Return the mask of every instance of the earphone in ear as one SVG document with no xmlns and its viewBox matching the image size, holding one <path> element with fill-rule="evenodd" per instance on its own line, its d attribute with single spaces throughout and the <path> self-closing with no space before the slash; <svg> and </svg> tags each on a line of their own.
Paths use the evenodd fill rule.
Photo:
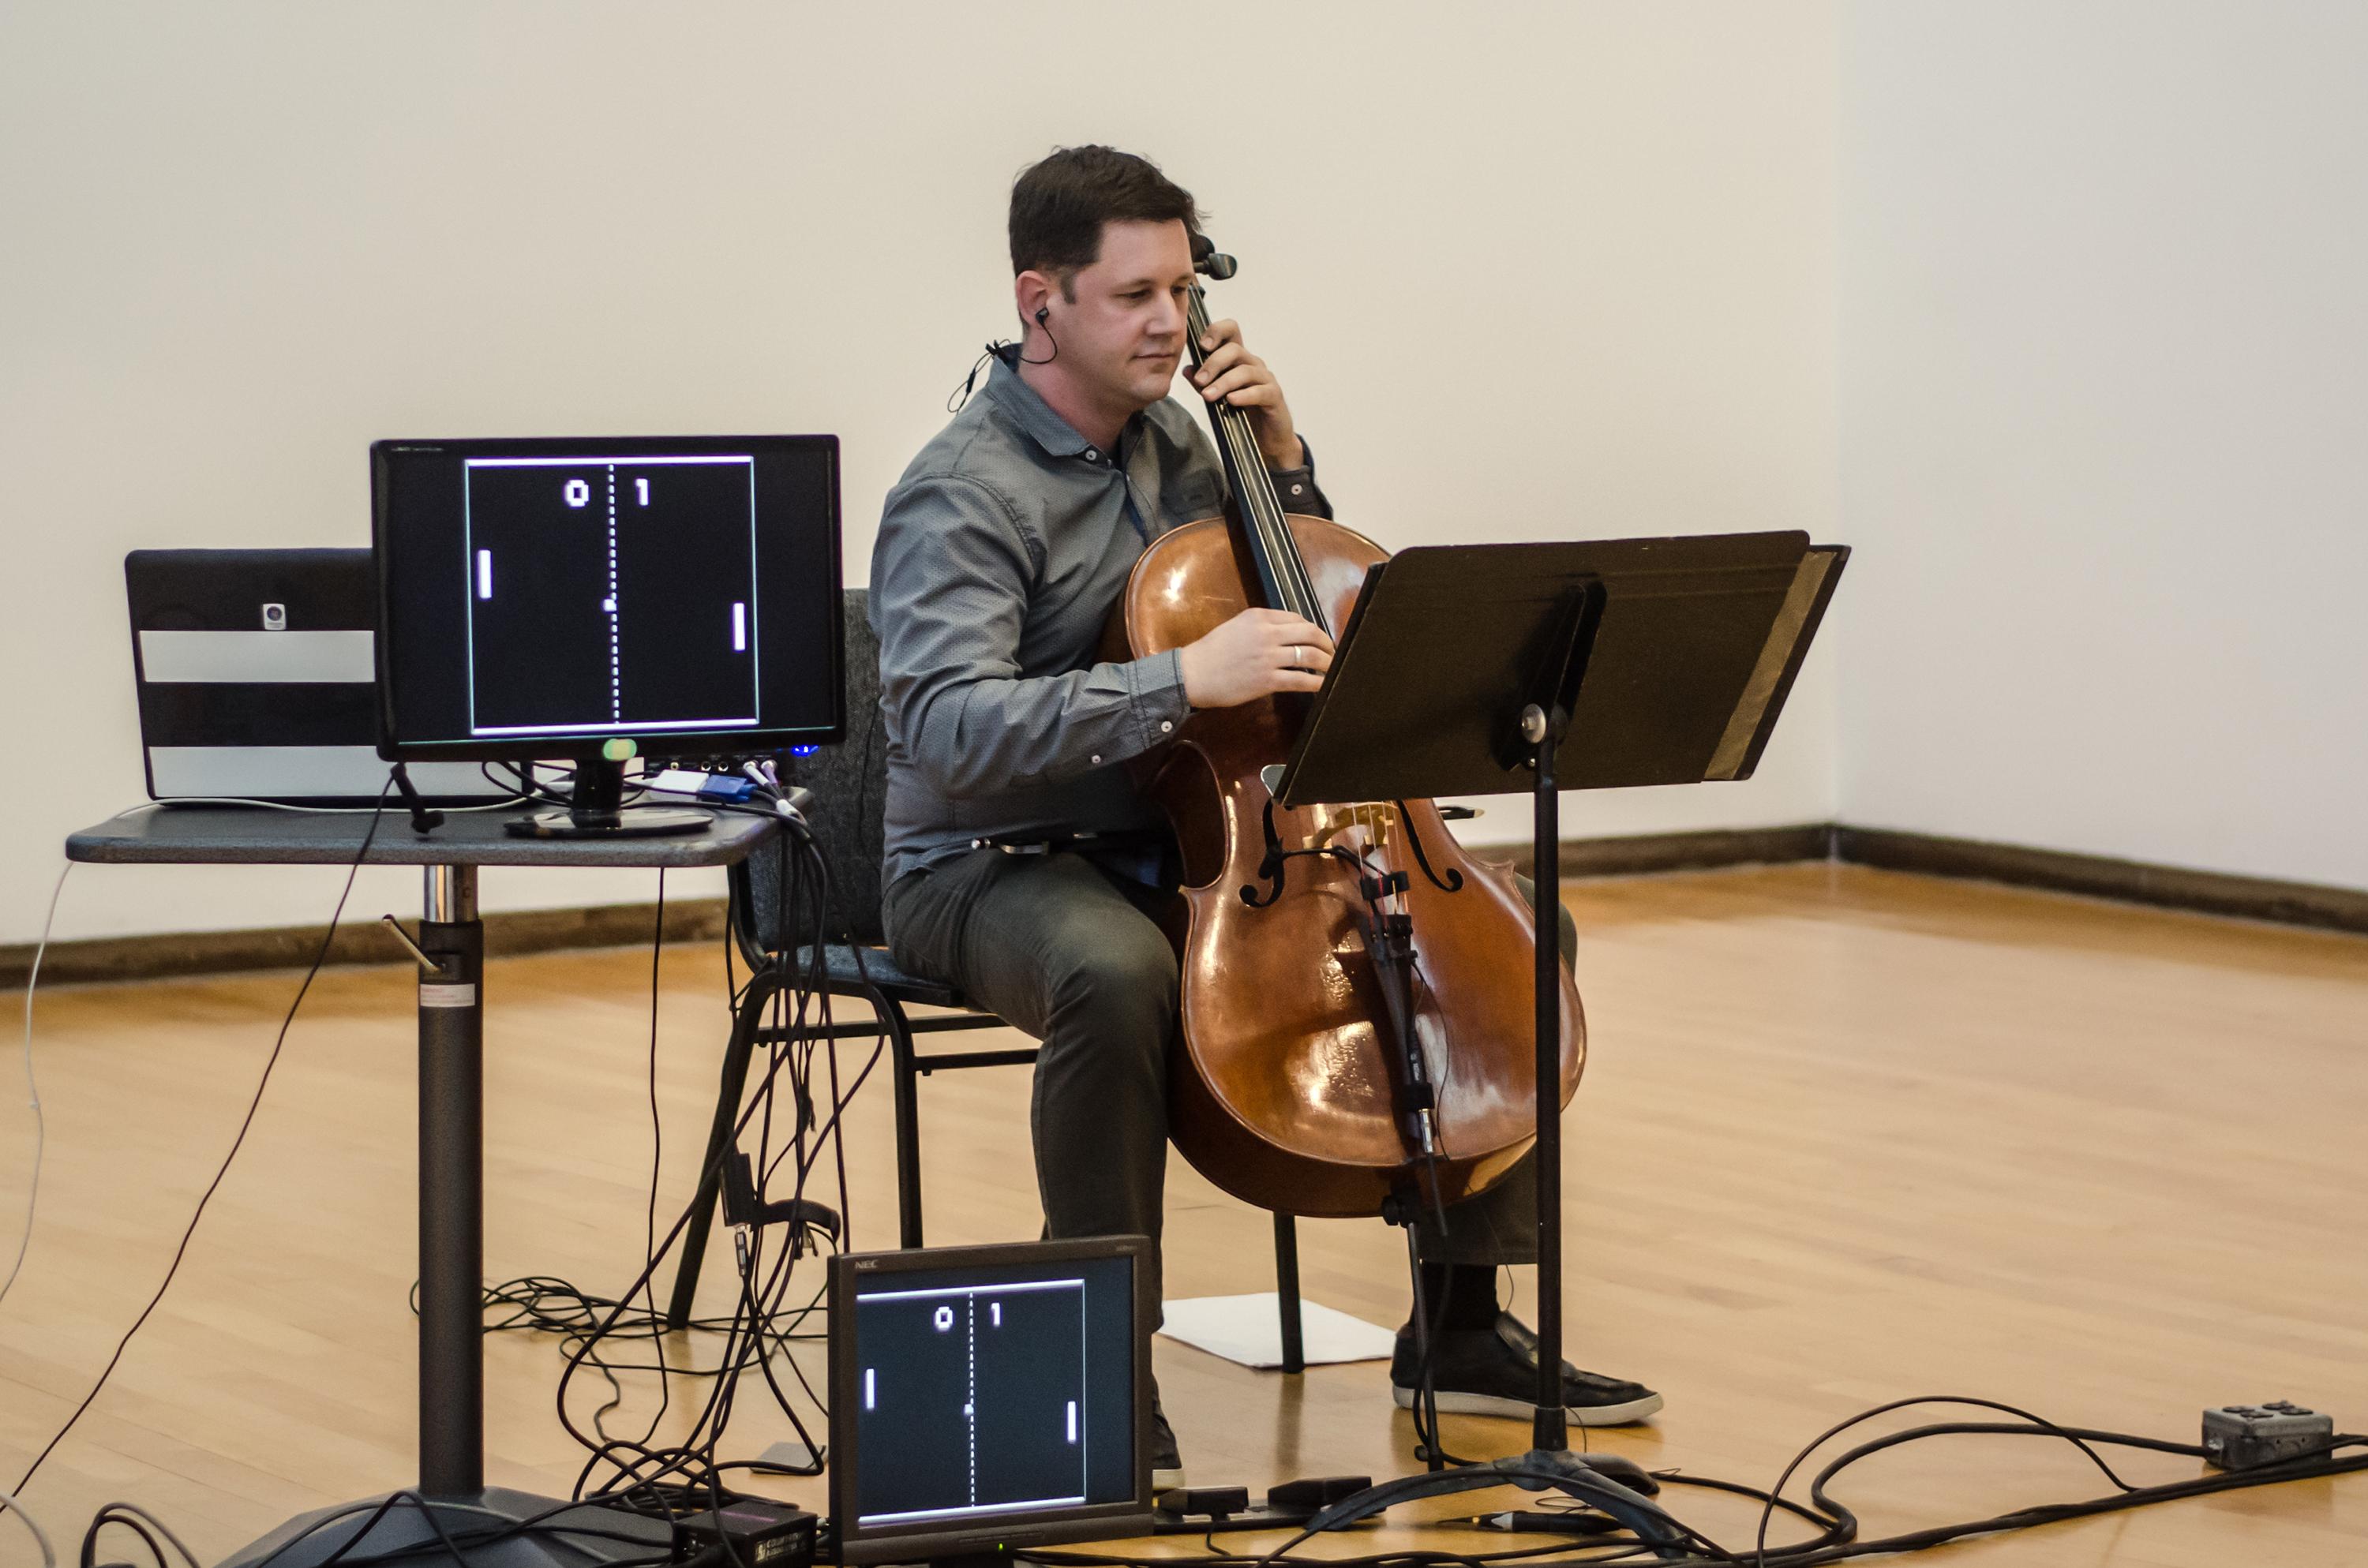
<svg viewBox="0 0 2368 1568">
<path fill-rule="evenodd" d="M 1052 362 L 1058 356 L 1058 345 L 1049 328 L 1050 305 L 1041 305 L 1032 314 L 1033 321 L 1043 333 L 1053 351 L 1041 358 L 1028 358 L 1023 356 L 1019 362 L 1026 364 L 1043 364 Z"/>
</svg>

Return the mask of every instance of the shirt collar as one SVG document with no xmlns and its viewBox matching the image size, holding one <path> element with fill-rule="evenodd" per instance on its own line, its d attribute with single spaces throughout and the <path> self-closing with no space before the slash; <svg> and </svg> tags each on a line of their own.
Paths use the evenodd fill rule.
<svg viewBox="0 0 2368 1568">
<path fill-rule="evenodd" d="M 1048 455 L 1072 459 L 1099 451 L 1097 448 L 1076 431 L 1017 371 L 1018 346 L 1008 344 L 996 349 L 985 390 Z M 1121 444 L 1144 418 L 1140 412 L 1130 418 Z"/>
</svg>

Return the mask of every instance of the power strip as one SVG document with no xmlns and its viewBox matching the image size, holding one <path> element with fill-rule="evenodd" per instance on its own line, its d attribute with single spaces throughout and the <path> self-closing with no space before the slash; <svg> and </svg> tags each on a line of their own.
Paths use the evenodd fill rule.
<svg viewBox="0 0 2368 1568">
<path fill-rule="evenodd" d="M 2203 1412 L 2203 1439 L 2208 1461 L 2223 1471 L 2238 1471 L 2287 1461 L 2325 1448 L 2335 1434 L 2332 1416 L 2283 1400 L 2265 1403 L 2207 1408 Z"/>
</svg>

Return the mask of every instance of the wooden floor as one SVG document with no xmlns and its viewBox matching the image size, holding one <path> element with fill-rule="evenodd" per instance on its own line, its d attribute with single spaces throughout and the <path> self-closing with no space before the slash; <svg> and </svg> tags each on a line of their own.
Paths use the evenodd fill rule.
<svg viewBox="0 0 2368 1568">
<path fill-rule="evenodd" d="M 1922 1393 L 1995 1397 L 2061 1420 L 2192 1440 L 2203 1405 L 2290 1396 L 2368 1426 L 2368 941 L 1849 869 L 1805 866 L 1572 884 L 1593 1054 L 1567 1126 L 1573 1358 L 1664 1391 L 1661 1418 L 1593 1441 L 1652 1466 L 1766 1483 L 1803 1441 L 1861 1406 Z M 413 1054 L 408 970 L 334 971 L 307 1001 L 258 1121 L 167 1297 L 91 1412 L 32 1483 L 26 1500 L 54 1533 L 73 1539 L 102 1501 L 137 1500 L 217 1555 L 295 1512 L 413 1478 Z M 13 1481 L 84 1392 L 159 1276 L 248 1098 L 292 974 L 45 992 L 37 1017 L 50 1150 L 31 1258 L 0 1315 L 0 1486 Z M 488 1275 L 551 1274 L 613 1291 L 639 1264 L 649 1169 L 646 949 L 503 960 L 489 978 Z M 1406 1469 L 1408 1436 L 1378 1363 L 1258 1375 L 1161 1341 L 1157 1369 L 1198 1482 Z M 2368 1474 L 2121 1514 L 1951 1550 L 1955 1562 L 2076 1564 L 2368 1563 Z M 940 1077 L 923 1085 L 932 1241 L 1025 1238 L 1037 1227 L 1021 1070 Z M 1958 1437 L 1888 1453 L 1852 1471 L 1841 1494 L 1880 1534 L 2103 1490 L 2078 1457 L 2032 1440 Z M 685 1201 L 725 1024 L 722 969 L 711 950 L 672 949 L 664 965 L 659 1073 L 666 1210 Z M 507 1334 L 488 1344 L 489 1466 L 494 1481 L 564 1492 L 581 1460 L 552 1413 L 558 1358 L 550 1341 Z M 1266 1224 L 1178 1166 L 1170 1191 L 1170 1293 L 1267 1290 Z M 1405 1310 L 1400 1251 L 1378 1222 L 1306 1223 L 1304 1284 L 1311 1297 L 1389 1324 Z M 886 1085 L 860 1099 L 849 1141 L 857 1240 L 894 1240 Z M 0 1132 L 0 1237 L 12 1242 L 29 1156 L 28 1119 L 8 1088 Z M 1749 1545 L 1750 1510 L 1679 1491 L 1668 1501 L 1729 1546 Z M 751 1456 L 788 1427 L 751 1396 L 727 1446 Z M 1463 1450 L 1507 1452 L 1526 1436 L 1514 1423 L 1450 1422 Z M 2128 1465 L 2135 1480 L 2192 1476 L 2194 1462 L 2155 1456 Z M 0 1563 L 30 1561 L 24 1536 L 0 1520 Z M 0 1082 L 16 1082 L 16 1041 L 5 1040 Z M 627 1409 L 654 1408 L 645 1378 Z"/>
</svg>

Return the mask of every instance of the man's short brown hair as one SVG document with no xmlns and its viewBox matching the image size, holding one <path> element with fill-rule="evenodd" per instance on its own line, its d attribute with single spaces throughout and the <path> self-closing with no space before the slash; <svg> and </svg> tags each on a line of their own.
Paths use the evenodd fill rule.
<svg viewBox="0 0 2368 1568">
<path fill-rule="evenodd" d="M 1200 217 L 1190 193 L 1170 180 L 1149 160 L 1100 144 L 1059 149 L 1022 172 L 1014 184 L 1009 209 L 1008 238 L 1015 276 L 1032 269 L 1059 278 L 1065 298 L 1074 299 L 1073 279 L 1076 272 L 1098 260 L 1104 224 L 1114 222 L 1182 222 L 1189 232 L 1198 233 Z"/>
</svg>

